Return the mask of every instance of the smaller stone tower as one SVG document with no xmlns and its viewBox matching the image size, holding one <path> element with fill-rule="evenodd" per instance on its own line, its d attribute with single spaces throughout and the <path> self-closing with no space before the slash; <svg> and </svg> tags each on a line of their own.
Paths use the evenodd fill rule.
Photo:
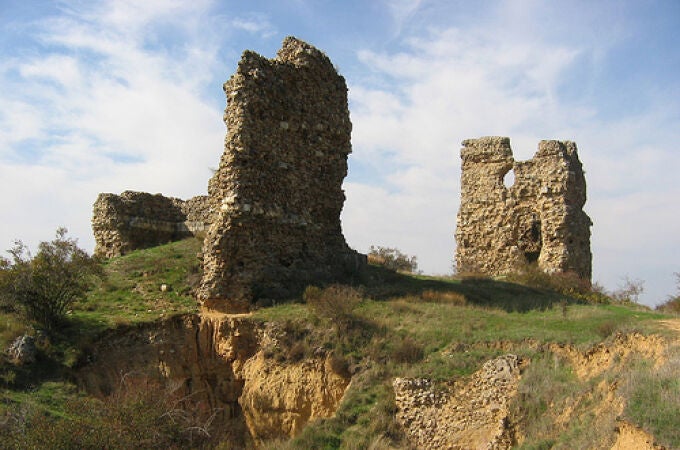
<svg viewBox="0 0 680 450">
<path fill-rule="evenodd" d="M 495 276 L 515 271 L 528 263 L 536 263 L 541 270 L 552 273 L 572 272 L 587 280 L 591 279 L 590 219 L 582 209 L 586 200 L 586 183 L 581 163 L 578 158 L 576 144 L 569 141 L 540 141 L 536 155 L 529 161 L 515 162 L 508 137 L 484 137 L 464 141 L 462 150 L 461 203 L 457 219 L 456 238 L 456 267 L 459 272 L 475 271 Z M 504 181 L 511 170 L 514 174 L 514 184 L 508 187 Z"/>
</svg>

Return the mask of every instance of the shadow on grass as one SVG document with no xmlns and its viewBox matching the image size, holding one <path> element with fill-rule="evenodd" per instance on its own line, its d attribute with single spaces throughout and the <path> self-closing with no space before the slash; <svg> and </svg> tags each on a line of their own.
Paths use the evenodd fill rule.
<svg viewBox="0 0 680 450">
<path fill-rule="evenodd" d="M 503 309 L 508 312 L 527 312 L 533 310 L 544 310 L 565 301 L 572 302 L 577 301 L 555 292 L 533 288 L 513 283 L 488 278 L 452 279 L 435 278 L 398 273 L 382 267 L 370 265 L 366 271 L 363 283 L 366 295 L 376 300 L 385 300 L 397 297 L 413 296 L 422 297 L 425 292 L 429 291 L 431 297 L 433 293 L 454 293 L 464 296 L 466 304 L 471 305 Z"/>
</svg>

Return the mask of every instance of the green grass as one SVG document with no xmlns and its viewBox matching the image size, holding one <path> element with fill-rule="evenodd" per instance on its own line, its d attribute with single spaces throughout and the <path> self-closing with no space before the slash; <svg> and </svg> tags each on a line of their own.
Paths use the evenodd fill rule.
<svg viewBox="0 0 680 450">
<path fill-rule="evenodd" d="M 624 388 L 629 399 L 625 412 L 626 416 L 634 423 L 641 426 L 654 435 L 657 440 L 670 448 L 680 448 L 680 427 L 678 423 L 680 416 L 680 348 L 676 347 L 661 367 L 655 368 L 654 362 L 645 360 L 637 360 L 635 369 L 628 374 Z"/>
<path fill-rule="evenodd" d="M 82 327 L 98 330 L 124 324 L 152 321 L 161 317 L 181 313 L 197 312 L 197 304 L 192 295 L 192 290 L 200 280 L 200 262 L 196 256 L 201 249 L 202 241 L 195 238 L 189 238 L 181 241 L 134 252 L 127 255 L 109 260 L 105 264 L 105 276 L 89 294 L 84 301 L 73 306 L 72 318 L 80 323 Z M 169 287 L 165 293 L 160 290 L 163 284 Z"/>
<path fill-rule="evenodd" d="M 251 320 L 276 324 L 287 337 L 266 354 L 283 362 L 299 361 L 320 347 L 332 352 L 338 364 L 353 375 L 352 382 L 334 418 L 315 421 L 291 442 L 277 444 L 277 448 L 367 448 L 373 445 L 406 446 L 394 419 L 394 402 L 391 382 L 395 376 L 427 377 L 437 381 L 448 381 L 475 372 L 484 361 L 510 351 L 536 361 L 529 368 L 522 388 L 526 402 L 517 407 L 528 417 L 539 417 L 549 406 L 548 401 L 566 402 L 569 397 L 594 388 L 577 381 L 566 364 L 557 364 L 538 350 L 542 344 L 554 342 L 572 344 L 584 349 L 620 331 L 662 332 L 657 320 L 669 317 L 643 308 L 624 305 L 592 305 L 557 293 L 500 280 L 441 278 L 401 274 L 371 265 L 357 287 L 364 294 L 341 325 L 333 317 L 300 301 L 255 310 Z M 105 262 L 106 277 L 69 313 L 70 325 L 58 335 L 41 344 L 38 363 L 32 368 L 14 367 L 0 360 L 0 382 L 11 388 L 0 392 L 0 414 L 21 404 L 53 420 L 68 420 L 71 428 L 79 425 L 76 406 L 83 399 L 65 380 L 83 348 L 91 344 L 107 329 L 157 320 L 170 315 L 198 312 L 192 292 L 201 276 L 197 257 L 202 241 L 189 239 L 137 252 Z M 672 430 L 678 412 L 676 403 L 668 403 L 664 419 L 644 416 L 651 407 L 644 399 L 678 395 L 677 378 L 658 383 L 643 365 L 627 376 L 632 403 L 625 414 L 661 436 L 670 445 L 679 445 Z M 546 448 L 563 446 L 597 427 L 600 422 L 586 415 L 567 429 L 540 434 L 550 426 L 540 424 L 524 448 Z M 0 340 L 7 344 L 13 337 L 31 330 L 15 315 L 0 313 Z M 101 404 L 92 404 L 87 407 L 108 418 Z M 676 365 L 668 373 L 678 375 Z M 161 293 L 162 283 L 171 288 Z"/>
<path fill-rule="evenodd" d="M 254 317 L 272 322 L 291 323 L 298 321 L 315 324 L 309 335 L 311 342 L 324 342 L 350 360 L 365 365 L 353 381 L 335 417 L 312 424 L 297 438 L 287 444 L 287 448 L 299 449 L 312 447 L 327 448 L 365 448 L 389 434 L 393 444 L 401 442 L 398 434 L 388 431 L 394 429 L 389 409 L 380 406 L 389 403 L 390 382 L 396 376 L 427 377 L 441 382 L 472 374 L 486 361 L 509 351 L 529 359 L 538 358 L 537 366 L 529 368 L 528 386 L 537 381 L 527 394 L 534 402 L 523 407 L 538 417 L 551 400 L 561 402 L 573 395 L 586 392 L 594 386 L 577 380 L 566 363 L 555 366 L 552 358 L 541 363 L 544 353 L 536 353 L 540 345 L 555 342 L 575 345 L 583 349 L 600 342 L 617 332 L 637 331 L 647 333 L 660 331 L 657 320 L 667 316 L 644 309 L 620 305 L 591 305 L 565 301 L 561 296 L 508 283 L 485 280 L 461 282 L 456 280 L 396 275 L 390 277 L 406 294 L 399 297 L 394 286 L 367 285 L 364 289 L 368 296 L 354 310 L 354 326 L 344 331 L 336 327 L 332 321 L 317 317 L 305 304 L 287 304 L 256 311 Z M 550 443 L 567 448 L 569 442 L 599 439 L 606 427 L 603 420 L 585 415 L 565 431 L 553 431 L 542 439 L 539 430 L 545 430 L 545 425 L 534 429 L 535 438 L 523 448 L 539 448 Z M 404 341 L 422 350 L 422 356 L 413 361 L 397 357 Z M 451 293 L 465 294 L 465 303 L 461 304 Z M 521 305 L 509 304 L 517 295 Z"/>
</svg>

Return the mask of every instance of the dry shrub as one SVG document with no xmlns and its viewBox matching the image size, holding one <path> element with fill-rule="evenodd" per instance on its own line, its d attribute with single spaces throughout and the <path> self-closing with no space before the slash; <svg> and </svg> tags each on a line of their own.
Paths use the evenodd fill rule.
<svg viewBox="0 0 680 450">
<path fill-rule="evenodd" d="M 613 334 L 617 327 L 615 323 L 614 322 L 609 320 L 601 323 L 598 325 L 596 330 L 599 335 L 604 339 L 605 339 Z"/>
<path fill-rule="evenodd" d="M 355 319 L 353 312 L 360 302 L 362 298 L 361 292 L 353 287 L 342 285 L 332 285 L 324 289 L 313 286 L 309 286 L 305 291 L 303 295 L 303 299 L 313 310 L 315 314 L 322 318 L 330 320 L 337 327 L 339 331 L 347 331 Z"/>
<path fill-rule="evenodd" d="M 329 357 L 329 363 L 330 367 L 335 373 L 348 378 L 350 377 L 349 363 L 347 359 L 342 355 L 335 352 Z"/>
<path fill-rule="evenodd" d="M 665 313 L 676 314 L 680 314 L 680 297 L 673 297 L 675 298 L 670 298 L 665 302 L 657 306 L 656 309 L 660 311 Z"/>
<path fill-rule="evenodd" d="M 675 275 L 676 279 L 677 291 L 676 295 L 668 297 L 667 301 L 657 306 L 656 309 L 663 312 L 667 313 L 676 314 L 680 314 L 680 272 L 676 272 Z"/>
<path fill-rule="evenodd" d="M 462 306 L 466 304 L 466 299 L 464 295 L 460 293 L 452 291 L 444 291 L 426 290 L 422 292 L 421 297 L 423 301 L 434 303 L 444 303 L 453 305 Z"/>
<path fill-rule="evenodd" d="M 289 349 L 287 353 L 287 360 L 293 362 L 298 362 L 304 359 L 307 354 L 309 349 L 307 343 L 304 341 L 295 341 Z"/>
<path fill-rule="evenodd" d="M 391 358 L 394 362 L 412 364 L 421 360 L 424 356 L 424 350 L 423 346 L 412 338 L 408 336 L 397 342 L 391 353 Z"/>
<path fill-rule="evenodd" d="M 638 303 L 639 297 L 644 290 L 644 281 L 637 279 L 631 279 L 627 276 L 623 278 L 623 285 L 611 294 L 611 296 L 615 301 L 623 304 Z"/>
<path fill-rule="evenodd" d="M 6 411 L 7 422 L 0 424 L 0 439 L 7 447 L 0 444 L 2 448 L 185 448 L 202 448 L 214 443 L 217 436 L 211 424 L 219 411 L 212 411 L 207 405 L 194 401 L 190 398 L 178 398 L 172 393 L 153 383 L 146 383 L 135 377 L 135 383 L 123 381 L 119 391 L 103 400 L 81 396 L 74 396 L 66 401 L 63 415 L 52 415 L 32 404 L 18 405 Z"/>
</svg>

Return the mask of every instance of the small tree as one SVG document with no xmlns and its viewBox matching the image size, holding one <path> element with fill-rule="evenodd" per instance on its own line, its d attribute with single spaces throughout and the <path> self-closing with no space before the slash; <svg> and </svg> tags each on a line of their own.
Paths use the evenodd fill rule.
<svg viewBox="0 0 680 450">
<path fill-rule="evenodd" d="M 28 318 L 47 330 L 53 330 L 63 322 L 67 311 L 74 301 L 83 297 L 91 285 L 94 276 L 101 276 L 103 272 L 100 263 L 77 246 L 77 240 L 66 237 L 67 229 L 62 227 L 57 230 L 55 239 L 50 242 L 40 242 L 35 258 L 21 241 L 16 241 L 14 247 L 8 251 L 11 255 L 12 259 L 0 258 L 0 302 L 4 307 L 23 312 Z"/>
<path fill-rule="evenodd" d="M 371 246 L 368 255 L 369 262 L 380 265 L 392 270 L 412 273 L 417 271 L 417 260 L 416 256 L 410 256 L 403 253 L 399 250 L 395 248 L 379 247 Z"/>
<path fill-rule="evenodd" d="M 680 272 L 675 272 L 677 290 L 675 295 L 669 296 L 667 300 L 663 303 L 657 306 L 656 309 L 664 312 L 675 313 L 675 314 L 680 313 Z"/>
<path fill-rule="evenodd" d="M 627 276 L 623 278 L 623 285 L 611 294 L 612 298 L 616 301 L 623 303 L 639 303 L 639 296 L 644 292 L 644 281 L 637 279 L 631 279 Z"/>
</svg>

